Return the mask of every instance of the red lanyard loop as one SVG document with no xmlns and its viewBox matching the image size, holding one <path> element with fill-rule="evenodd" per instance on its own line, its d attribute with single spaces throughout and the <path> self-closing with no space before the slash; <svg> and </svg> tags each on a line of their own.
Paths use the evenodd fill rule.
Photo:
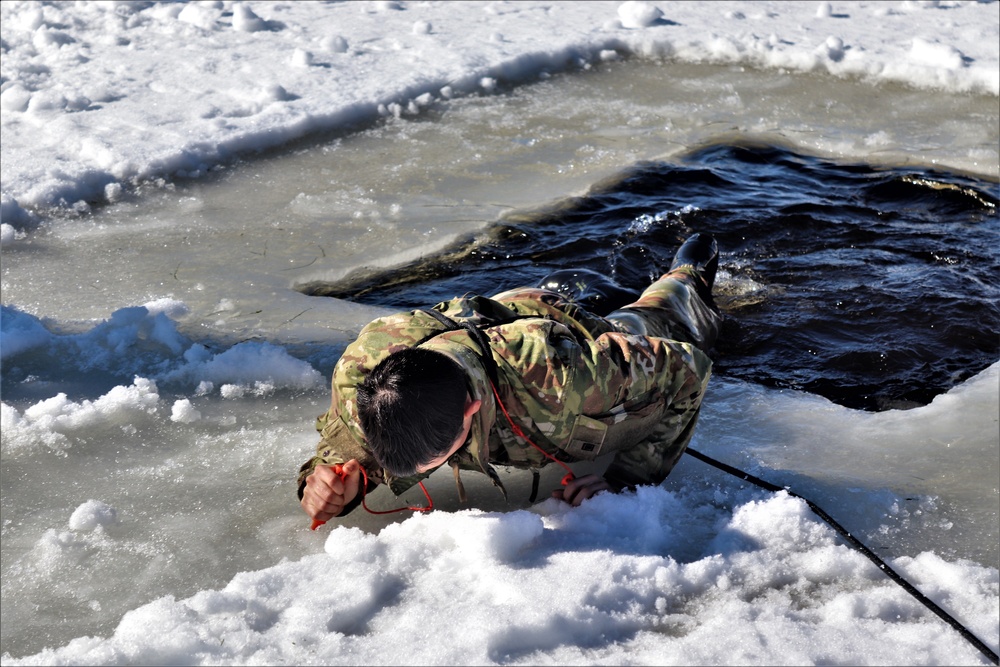
<svg viewBox="0 0 1000 667">
<path fill-rule="evenodd" d="M 423 492 L 428 501 L 428 505 L 424 507 L 414 506 L 409 506 L 386 510 L 379 511 L 370 509 L 366 503 L 366 493 L 368 482 L 367 474 L 363 466 L 360 469 L 364 479 L 364 484 L 362 488 L 362 507 L 371 514 L 382 515 L 408 510 L 416 512 L 428 512 L 433 510 L 433 501 L 428 491 L 420 480 L 418 484 Z"/>
<path fill-rule="evenodd" d="M 387 510 L 374 510 L 368 507 L 366 503 L 366 499 L 368 482 L 368 476 L 363 466 L 359 466 L 363 477 L 363 484 L 360 490 L 362 497 L 362 505 L 365 510 L 371 514 L 380 515 L 389 514 L 408 510 L 418 512 L 427 512 L 433 510 L 433 501 L 423 482 L 417 482 L 428 501 L 428 505 L 424 507 L 412 506 L 403 507 Z M 345 473 L 341 464 L 336 464 L 332 466 L 334 473 L 340 476 L 341 480 L 345 482 L 347 474 Z M 311 530 L 315 530 L 326 523 L 322 521 L 314 519 L 311 526 Z"/>
<path fill-rule="evenodd" d="M 497 389 L 491 380 L 490 385 L 496 400 L 498 406 L 509 423 L 514 434 L 525 441 L 544 455 L 544 456 L 553 461 L 565 469 L 568 473 L 561 479 L 561 484 L 565 486 L 576 477 L 573 472 L 564 462 L 559 460 L 554 456 L 543 449 L 526 436 L 522 429 L 512 419 L 500 398 Z"/>
</svg>

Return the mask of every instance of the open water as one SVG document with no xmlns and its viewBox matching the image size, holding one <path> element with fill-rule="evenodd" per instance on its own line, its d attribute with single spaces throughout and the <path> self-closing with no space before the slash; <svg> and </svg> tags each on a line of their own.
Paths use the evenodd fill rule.
<svg viewBox="0 0 1000 667">
<path fill-rule="evenodd" d="M 520 285 L 536 284 L 549 272 L 570 267 L 595 270 L 637 293 L 665 270 L 680 242 L 697 231 L 714 233 L 722 249 L 716 299 L 728 318 L 717 345 L 715 372 L 774 387 L 801 389 L 851 408 L 879 410 L 920 406 L 996 361 L 1000 326 L 1000 256 L 996 186 L 983 180 L 927 169 L 892 169 L 818 159 L 769 145 L 724 145 L 702 147 L 673 162 L 645 162 L 583 196 L 565 200 L 541 212 L 512 214 L 477 238 L 465 239 L 442 251 L 388 271 L 360 271 L 338 282 L 305 284 L 303 292 L 396 307 L 417 307 L 468 292 L 487 294 Z"/>
</svg>

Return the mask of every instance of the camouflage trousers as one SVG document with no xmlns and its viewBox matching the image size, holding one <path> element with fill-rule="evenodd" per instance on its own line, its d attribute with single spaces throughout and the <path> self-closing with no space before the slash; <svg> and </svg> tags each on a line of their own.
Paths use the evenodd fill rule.
<svg viewBox="0 0 1000 667">
<path fill-rule="evenodd" d="M 684 266 L 664 275 L 645 290 L 635 302 L 610 313 L 606 318 L 623 332 L 666 338 L 689 343 L 707 353 L 717 338 L 722 318 L 708 292 L 708 288 L 692 268 Z M 605 475 L 610 479 L 621 480 L 629 487 L 655 469 L 664 478 L 682 456 L 692 437 L 700 412 L 702 394 L 672 403 L 651 435 L 637 446 L 620 452 Z"/>
<path fill-rule="evenodd" d="M 687 266 L 682 266 L 662 276 L 645 290 L 636 301 L 610 313 L 606 317 L 618 330 L 627 333 L 665 338 L 690 343 L 707 353 L 717 338 L 722 318 L 700 277 L 693 269 Z"/>
</svg>

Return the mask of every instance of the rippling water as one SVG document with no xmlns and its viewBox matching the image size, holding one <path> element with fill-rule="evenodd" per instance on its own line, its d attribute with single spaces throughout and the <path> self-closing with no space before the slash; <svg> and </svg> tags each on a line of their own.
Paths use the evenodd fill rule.
<svg viewBox="0 0 1000 667">
<path fill-rule="evenodd" d="M 535 283 L 555 268 L 580 267 L 602 271 L 630 290 L 640 290 L 667 266 L 680 242 L 695 231 L 709 231 L 717 236 L 722 254 L 715 294 L 728 319 L 715 351 L 717 372 L 771 386 L 803 389 L 854 409 L 878 410 L 918 406 L 997 361 L 1000 320 L 997 249 L 1000 245 L 996 184 L 932 170 L 874 168 L 860 164 L 839 164 L 764 145 L 711 145 L 690 153 L 677 163 L 650 162 L 636 165 L 626 176 L 544 211 L 512 215 L 476 239 L 466 240 L 440 253 L 389 271 L 353 275 L 337 283 L 311 283 L 302 291 L 387 306 L 416 307 L 467 292 L 490 293 L 520 284 Z"/>
</svg>

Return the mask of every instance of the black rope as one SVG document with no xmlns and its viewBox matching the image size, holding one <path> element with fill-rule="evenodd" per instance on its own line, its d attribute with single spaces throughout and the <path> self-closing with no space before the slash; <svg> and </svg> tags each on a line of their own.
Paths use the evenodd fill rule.
<svg viewBox="0 0 1000 667">
<path fill-rule="evenodd" d="M 853 546 L 879 567 L 887 576 L 898 584 L 929 609 L 950 625 L 990 660 L 995 665 L 1000 664 L 1000 657 L 969 630 L 944 610 L 918 590 L 823 510 L 811 501 L 786 488 L 775 485 L 705 455 L 688 447 L 686 452 L 696 458 L 718 469 L 772 492 L 786 491 L 789 495 L 803 500 L 809 508 L 831 526 Z"/>
</svg>

